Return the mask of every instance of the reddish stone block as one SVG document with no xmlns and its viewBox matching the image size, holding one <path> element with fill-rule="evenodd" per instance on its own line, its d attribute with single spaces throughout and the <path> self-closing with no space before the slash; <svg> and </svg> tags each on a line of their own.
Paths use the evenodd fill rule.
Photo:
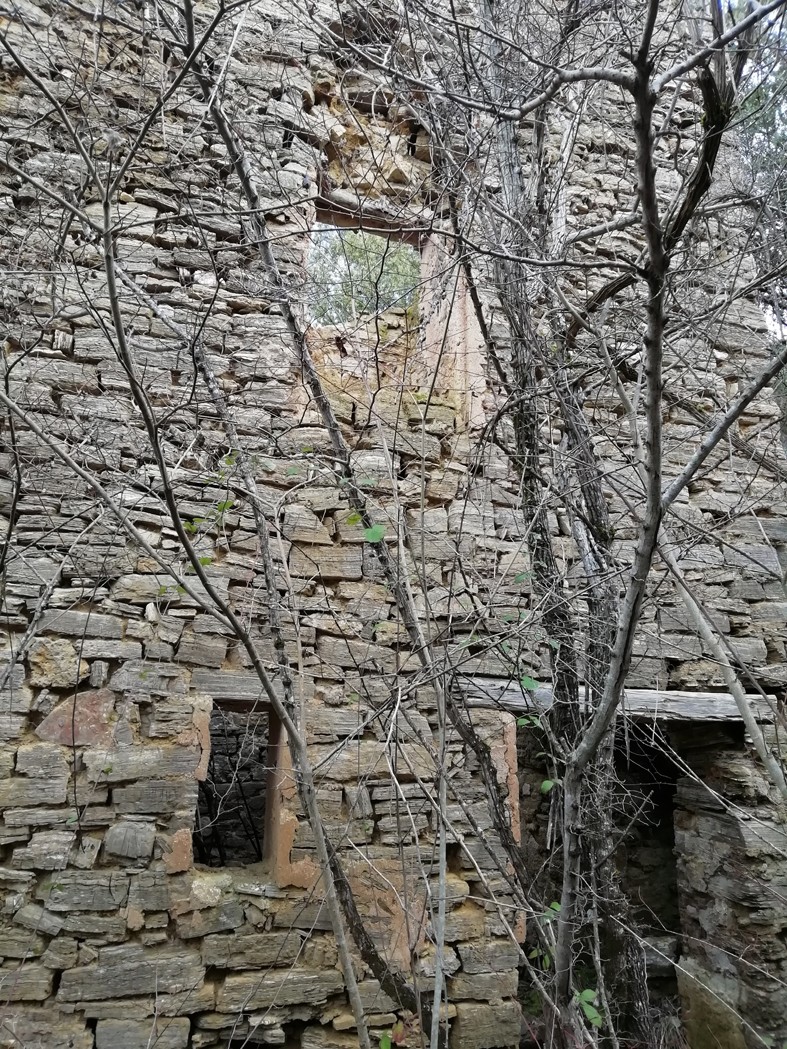
<svg viewBox="0 0 787 1049">
<path fill-rule="evenodd" d="M 114 706 L 114 694 L 106 688 L 98 691 L 81 693 L 63 702 L 53 709 L 35 730 L 40 739 L 69 746 L 74 745 L 101 746 L 112 742 L 112 727 L 109 720 Z"/>
</svg>

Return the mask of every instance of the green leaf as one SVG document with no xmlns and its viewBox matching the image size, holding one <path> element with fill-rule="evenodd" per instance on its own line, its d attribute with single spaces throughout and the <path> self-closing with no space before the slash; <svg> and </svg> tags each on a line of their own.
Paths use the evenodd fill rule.
<svg viewBox="0 0 787 1049">
<path fill-rule="evenodd" d="M 213 558 L 210 556 L 202 556 L 198 558 L 198 560 L 200 565 L 204 567 L 212 564 Z"/>
<path fill-rule="evenodd" d="M 222 514 L 228 511 L 235 505 L 235 501 L 232 499 L 228 499 L 218 503 L 216 507 L 218 513 Z"/>
<path fill-rule="evenodd" d="M 580 992 L 578 996 L 580 1001 L 594 1003 L 597 996 L 597 990 L 589 988 Z M 554 908 L 556 905 L 559 910 L 560 905 L 551 904 Z"/>
<path fill-rule="evenodd" d="M 540 792 L 543 794 L 547 794 L 552 790 L 555 785 L 555 781 L 550 779 L 545 779 L 540 786 Z"/>
<path fill-rule="evenodd" d="M 522 688 L 528 691 L 535 691 L 539 686 L 537 681 L 528 675 L 523 675 L 520 679 L 520 683 Z"/>
<path fill-rule="evenodd" d="M 346 523 L 351 526 L 354 526 L 361 523 L 362 517 L 360 513 L 356 512 L 352 512 L 346 519 Z"/>
<path fill-rule="evenodd" d="M 591 1004 L 584 1001 L 580 1001 L 581 1008 L 586 1018 L 594 1027 L 599 1028 L 602 1026 L 603 1020 L 601 1015 L 597 1009 Z"/>
<path fill-rule="evenodd" d="M 384 539 L 385 531 L 385 525 L 378 524 L 364 529 L 364 536 L 367 541 L 371 543 L 377 543 Z"/>
<path fill-rule="evenodd" d="M 559 912 L 561 909 L 561 905 L 558 901 L 554 901 L 549 904 L 549 909 L 555 912 Z M 587 992 L 582 992 L 585 993 Z M 594 994 L 595 996 L 595 991 Z"/>
<path fill-rule="evenodd" d="M 380 1036 L 379 1043 L 379 1049 L 391 1049 L 392 1043 L 390 1033 L 387 1032 Z"/>
</svg>

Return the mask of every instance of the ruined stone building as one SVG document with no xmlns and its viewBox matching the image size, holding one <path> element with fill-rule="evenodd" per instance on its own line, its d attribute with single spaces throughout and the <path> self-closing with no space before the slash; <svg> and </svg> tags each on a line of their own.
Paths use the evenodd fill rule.
<svg viewBox="0 0 787 1049">
<path fill-rule="evenodd" d="M 458 262 L 434 142 L 418 111 L 418 91 L 404 104 L 385 68 L 405 8 L 375 22 L 366 9 L 196 2 L 193 25 L 175 20 L 173 5 L 115 0 L 0 0 L 0 94 L 3 365 L 0 494 L 3 533 L 0 738 L 0 1046 L 19 1049 L 171 1049 L 271 1045 L 308 1049 L 352 1049 L 358 1043 L 326 900 L 313 825 L 304 809 L 285 734 L 260 670 L 299 724 L 315 780 L 316 803 L 373 946 L 389 967 L 427 988 L 437 966 L 433 926 L 442 898 L 450 1049 L 518 1046 L 527 1004 L 518 979 L 528 925 L 489 806 L 481 759 L 440 710 L 444 691 L 459 696 L 489 758 L 504 818 L 536 878 L 549 835 L 551 793 L 537 760 L 523 758 L 522 731 L 548 695 L 555 653 L 540 621 L 518 471 L 494 429 L 504 400 L 489 346 L 505 370 L 511 335 L 489 286 L 473 289 Z M 654 562 L 626 685 L 621 772 L 649 815 L 629 827 L 618 861 L 651 943 L 652 986 L 679 1000 L 691 1046 L 744 1047 L 787 1039 L 787 839 L 778 795 L 752 749 L 717 654 L 692 624 L 665 563 Z M 779 703 L 787 685 L 787 465 L 779 441 L 779 410 L 767 389 L 756 398 L 674 504 L 674 551 L 690 588 L 705 604 L 772 751 L 779 749 Z M 767 315 L 745 290 L 757 274 L 741 214 L 722 208 L 735 183 L 733 155 L 719 169 L 705 214 L 688 228 L 679 262 L 688 276 L 665 347 L 664 481 L 679 475 L 713 419 L 770 359 Z M 542 127 L 524 119 L 520 149 L 539 138 L 554 190 L 561 237 L 636 210 L 635 145 L 614 122 L 628 112 L 609 86 L 572 100 L 581 122 L 556 109 Z M 408 244 L 422 256 L 420 301 L 339 327 L 313 324 L 302 306 L 310 232 L 317 223 L 361 228 Z M 621 579 L 631 564 L 641 490 L 613 377 L 590 381 L 584 408 L 604 467 Z M 661 200 L 667 211 L 695 162 L 700 114 L 696 85 L 685 79 L 670 96 L 656 153 Z M 640 227 L 615 223 L 587 256 L 580 237 L 571 249 L 578 265 L 559 292 L 576 309 L 643 243 Z M 375 1038 L 389 1033 L 411 1011 L 352 946 L 362 1005 Z M 543 496 L 555 555 L 571 591 L 581 558 L 557 484 Z M 674 12 L 660 28 L 676 57 L 694 45 Z M 566 429 L 557 409 L 545 425 L 545 448 L 560 448 Z M 209 115 L 222 112 L 245 151 L 242 161 Z M 438 877 L 438 824 L 446 829 L 447 874 Z M 173 43 L 180 31 L 198 41 L 188 61 Z M 595 351 L 580 325 L 575 363 Z M 613 327 L 632 305 L 624 296 L 606 318 Z M 381 43 L 378 67 L 362 63 L 368 43 Z M 421 629 L 432 653 L 425 665 L 413 632 Z M 617 384 L 636 386 L 636 364 Z M 441 824 L 436 783 L 447 792 Z M 112 188 L 103 202 L 93 175 Z"/>
</svg>

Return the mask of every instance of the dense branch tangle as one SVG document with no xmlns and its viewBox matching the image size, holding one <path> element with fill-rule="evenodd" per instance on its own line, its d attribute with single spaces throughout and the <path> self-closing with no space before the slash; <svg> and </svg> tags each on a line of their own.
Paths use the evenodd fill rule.
<svg viewBox="0 0 787 1049">
<path fill-rule="evenodd" d="M 66 586 L 47 580 L 31 613 L 12 573 L 19 660 L 65 704 L 86 676 L 144 710 L 127 732 L 141 748 L 169 731 L 155 711 L 183 693 L 235 688 L 271 703 L 290 743 L 276 789 L 300 792 L 279 814 L 272 877 L 325 894 L 342 978 L 309 976 L 307 1020 L 348 1025 L 337 1004 L 344 986 L 363 1046 L 387 1025 L 367 1002 L 370 974 L 395 1007 L 420 1019 L 414 1039 L 440 1046 L 453 1008 L 457 1049 L 520 1036 L 510 977 L 521 961 L 545 1006 L 544 1041 L 552 1047 L 651 1038 L 642 956 L 616 868 L 614 725 L 626 681 L 649 675 L 651 687 L 694 685 L 714 662 L 642 655 L 643 631 L 661 631 L 652 599 L 675 611 L 674 591 L 653 572 L 658 543 L 681 589 L 686 557 L 717 518 L 688 498 L 713 476 L 725 440 L 787 355 L 752 369 L 738 355 L 723 378 L 706 362 L 722 333 L 710 308 L 721 271 L 733 286 L 739 261 L 714 219 L 695 220 L 718 174 L 750 30 L 779 4 L 753 9 L 737 27 L 710 20 L 694 40 L 668 7 L 567 4 L 537 16 L 502 4 L 470 11 L 410 4 L 400 12 L 297 9 L 261 20 L 255 4 L 193 6 L 191 2 L 97 15 L 78 54 L 57 48 L 54 66 L 27 13 L 3 30 L 6 58 L 33 98 L 2 162 L 26 222 L 18 267 L 42 281 L 12 286 L 10 364 L 0 400 L 14 422 L 12 448 L 17 475 L 8 534 L 24 558 L 52 541 L 66 552 Z M 298 296 L 308 228 L 317 210 L 334 207 L 357 222 L 432 231 L 436 268 L 426 274 L 419 337 L 395 311 L 342 332 L 310 331 Z M 532 691 L 536 678 L 552 677 L 554 714 L 527 723 L 543 741 L 556 841 L 546 890 L 522 859 L 512 786 L 510 715 L 466 708 L 462 682 L 490 669 Z M 145 652 L 67 640 L 58 657 L 77 668 L 47 683 L 51 600 L 83 617 L 117 616 L 120 642 Z M 135 545 L 113 539 L 103 557 L 71 555 L 68 484 L 99 501 Z M 273 1009 L 258 981 L 221 969 L 216 1038 L 252 1038 L 250 1011 Z M 695 429 L 664 432 L 664 383 L 679 377 Z M 476 1006 L 471 966 L 507 987 L 504 1006 Z M 72 747 L 104 786 L 123 781 L 121 757 L 86 756 Z M 18 507 L 27 483 L 53 522 L 33 530 Z M 705 655 L 719 651 L 701 609 L 691 608 L 702 629 L 678 635 Z M 171 857 L 187 828 L 144 811 Z M 78 3 L 65 3 L 46 26 L 87 26 Z M 528 914 L 536 961 L 516 943 L 520 913 Z M 51 453 L 73 478 L 66 485 L 40 464 Z M 12 725 L 20 734 L 41 728 L 43 709 Z M 733 506 L 762 506 L 756 479 Z M 768 469 L 767 424 L 750 437 Z M 660 531 L 666 515 L 682 538 L 677 552 Z M 116 423 L 90 430 L 94 404 Z M 78 809 L 79 833 L 89 833 L 90 801 Z M 722 683 L 733 681 L 736 667 L 724 651 Z M 764 687 L 778 645 L 761 656 Z M 774 556 L 757 553 L 778 583 L 778 561 Z M 157 677 L 173 671 L 172 695 Z M 63 995 L 80 978 L 63 973 Z"/>
</svg>

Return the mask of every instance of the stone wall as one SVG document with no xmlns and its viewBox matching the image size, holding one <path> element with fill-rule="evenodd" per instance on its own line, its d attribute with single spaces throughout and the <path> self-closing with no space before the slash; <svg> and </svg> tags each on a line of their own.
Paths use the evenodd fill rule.
<svg viewBox="0 0 787 1049">
<path fill-rule="evenodd" d="M 759 1043 L 764 1030 L 778 1043 L 787 1033 L 783 986 L 787 974 L 785 872 L 787 840 L 783 808 L 771 784 L 754 763 L 739 733 L 707 732 L 702 739 L 695 733 L 676 733 L 676 742 L 687 764 L 678 782 L 676 817 L 676 849 L 683 949 L 677 976 L 685 1009 L 687 1037 L 697 1049 L 718 1044 L 742 1049 Z M 780 745 L 771 732 L 771 745 Z"/>
<path fill-rule="evenodd" d="M 161 92 L 181 69 L 141 10 L 126 4 L 96 20 L 76 6 L 23 0 L 1 26 L 40 82 L 37 87 L 5 56 L 0 106 L 10 160 L 60 197 L 3 172 L 5 382 L 30 420 L 4 418 L 0 509 L 10 524 L 3 593 L 5 682 L 0 710 L 1 997 L 7 1003 L 0 1043 L 70 1049 L 161 1047 L 298 1044 L 304 1049 L 351 1049 L 356 1040 L 323 899 L 311 830 L 299 806 L 285 746 L 245 649 L 210 613 L 211 595 L 186 567 L 152 443 L 131 388 L 138 383 L 153 411 L 175 503 L 212 589 L 242 618 L 274 679 L 279 681 L 256 525 L 237 456 L 195 365 L 194 346 L 205 352 L 247 452 L 268 518 L 285 635 L 322 812 L 378 949 L 392 966 L 426 978 L 435 970 L 430 911 L 436 904 L 432 784 L 447 771 L 450 826 L 446 965 L 452 1049 L 481 1049 L 518 1043 L 517 970 L 521 924 L 473 755 L 450 731 L 441 755 L 435 689 L 423 673 L 375 553 L 338 477 L 331 438 L 303 375 L 298 345 L 250 241 L 245 207 L 225 144 L 204 119 L 204 103 L 185 79 L 150 126 L 109 210 L 123 274 L 118 305 L 135 366 L 130 376 L 113 347 L 111 303 L 97 238 L 61 204 L 75 200 L 100 227 L 101 208 L 51 97 L 75 120 L 103 177 L 110 175 Z M 374 519 L 411 584 L 416 605 L 458 686 L 527 675 L 549 679 L 551 650 L 532 599 L 518 479 L 503 447 L 479 438 L 498 402 L 461 282 L 436 277 L 446 246 L 438 235 L 423 243 L 427 279 L 423 324 L 396 310 L 347 332 L 309 329 L 308 344 Z M 302 281 L 307 231 L 317 215 L 341 213 L 418 238 L 431 221 L 429 141 L 380 83 L 327 53 L 314 28 L 274 5 L 259 4 L 240 22 L 222 26 L 210 47 L 231 72 L 222 100 L 245 140 L 271 234 L 272 254 L 287 287 Z M 724 450 L 682 500 L 682 560 L 689 579 L 709 602 L 734 651 L 769 689 L 785 682 L 783 461 L 772 466 L 775 407 L 764 397 L 741 422 L 740 443 Z M 222 751 L 210 738 L 220 716 L 244 725 L 263 711 L 271 730 L 243 786 L 263 845 L 214 868 L 195 861 L 192 834 L 210 782 L 227 783 Z M 630 685 L 710 690 L 722 682 L 690 628 L 664 572 L 655 570 Z M 753 303 L 743 302 L 701 350 L 715 385 L 734 384 L 760 353 L 765 324 Z M 472 721 L 489 743 L 514 829 L 519 829 L 514 720 L 505 710 L 475 710 Z M 577 149 L 571 217 L 591 192 L 595 208 L 624 207 L 626 194 L 602 180 L 592 125 Z M 669 465 L 676 470 L 692 451 L 697 415 L 711 399 L 672 408 Z M 374 1033 L 387 1032 L 401 1011 L 358 960 L 363 1001 Z M 559 506 L 549 505 L 555 549 L 569 568 L 578 556 Z M 634 535 L 630 511 L 611 488 L 622 557 Z M 617 427 L 617 412 L 598 389 L 587 407 L 599 427 Z M 441 355 L 429 330 L 449 322 L 451 354 Z M 610 477 L 626 475 L 625 456 L 609 444 Z M 727 340 L 721 381 L 708 347 Z M 104 491 L 135 528 L 133 537 L 108 509 Z M 67 468 L 51 441 L 84 473 Z"/>
</svg>

